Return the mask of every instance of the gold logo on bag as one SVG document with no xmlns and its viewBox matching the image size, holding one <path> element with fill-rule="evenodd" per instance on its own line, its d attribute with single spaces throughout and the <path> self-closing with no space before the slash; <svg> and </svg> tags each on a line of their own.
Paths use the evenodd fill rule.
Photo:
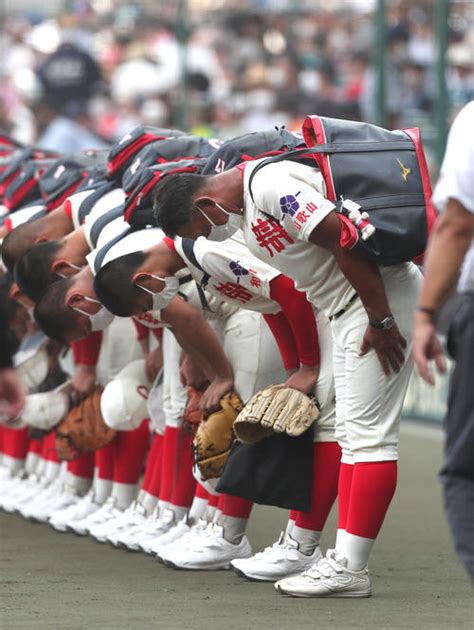
<svg viewBox="0 0 474 630">
<path fill-rule="evenodd" d="M 401 173 L 404 180 L 407 184 L 408 176 L 410 173 L 411 175 L 411 168 L 405 167 L 405 166 L 397 157 L 397 161 L 401 169 Z"/>
</svg>

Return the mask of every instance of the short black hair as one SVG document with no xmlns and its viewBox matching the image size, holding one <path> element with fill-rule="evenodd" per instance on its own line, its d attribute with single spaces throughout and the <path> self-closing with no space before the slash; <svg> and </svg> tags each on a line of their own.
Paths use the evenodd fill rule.
<svg viewBox="0 0 474 630">
<path fill-rule="evenodd" d="M 58 276 L 51 269 L 56 254 L 62 247 L 64 243 L 64 239 L 60 239 L 36 244 L 23 254 L 15 266 L 15 279 L 21 291 L 31 299 L 36 302 L 47 287 L 52 283 L 58 281 Z"/>
<path fill-rule="evenodd" d="M 73 276 L 53 283 L 45 290 L 36 304 L 34 310 L 35 321 L 44 333 L 50 338 L 63 344 L 67 344 L 71 341 L 79 338 L 81 328 L 80 323 L 81 314 L 70 308 L 66 303 L 65 297 L 74 280 Z"/>
<path fill-rule="evenodd" d="M 33 221 L 27 222 L 18 226 L 8 233 L 3 240 L 1 252 L 3 263 L 8 270 L 13 273 L 15 265 L 19 259 L 29 248 L 33 246 L 37 233 L 37 227 Z"/>
<path fill-rule="evenodd" d="M 207 183 L 209 176 L 192 173 L 177 173 L 163 176 L 158 182 L 152 191 L 153 205 L 153 212 L 157 224 L 169 237 L 174 238 L 179 228 L 190 222 L 193 205 L 192 200 L 195 194 Z"/>
<path fill-rule="evenodd" d="M 94 285 L 94 289 L 98 299 L 109 311 L 118 316 L 123 317 L 129 317 L 133 315 L 133 306 L 137 298 L 143 295 L 143 291 L 131 281 L 132 274 L 145 262 L 149 254 L 142 251 L 137 251 L 117 258 L 109 262 L 101 268 L 95 276 Z"/>
</svg>

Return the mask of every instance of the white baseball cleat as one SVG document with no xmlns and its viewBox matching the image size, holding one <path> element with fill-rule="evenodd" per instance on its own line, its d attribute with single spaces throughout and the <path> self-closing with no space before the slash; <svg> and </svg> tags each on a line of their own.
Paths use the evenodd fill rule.
<svg viewBox="0 0 474 630">
<path fill-rule="evenodd" d="M 97 510 L 94 511 L 82 520 L 68 522 L 67 529 L 72 532 L 82 536 L 87 535 L 91 527 L 97 524 L 105 522 L 116 517 L 123 512 L 116 507 L 116 497 L 109 497 L 105 503 Z"/>
<path fill-rule="evenodd" d="M 52 513 L 49 518 L 49 523 L 56 531 L 63 532 L 69 531 L 71 524 L 77 521 L 83 520 L 101 507 L 101 505 L 95 502 L 94 492 L 92 488 L 89 492 L 78 501 L 67 508 L 62 510 L 57 510 Z"/>
<path fill-rule="evenodd" d="M 152 547 L 156 542 L 158 538 L 165 534 L 176 524 L 174 511 L 166 508 L 159 512 L 159 518 L 149 518 L 144 526 L 141 535 L 137 540 L 138 548 L 148 554 L 153 554 Z"/>
<path fill-rule="evenodd" d="M 334 550 L 328 550 L 326 557 L 322 558 L 309 569 L 298 576 L 285 578 L 276 582 L 274 586 L 278 592 L 295 597 L 309 597 L 322 598 L 326 597 L 341 598 L 371 597 L 371 581 L 367 566 L 359 571 L 350 571 L 347 567 L 347 560 Z"/>
<path fill-rule="evenodd" d="M 55 512 L 63 510 L 77 503 L 81 498 L 81 496 L 68 490 L 63 490 L 60 494 L 56 494 L 49 499 L 33 506 L 27 512 L 26 518 L 38 522 L 45 523 L 49 521 L 49 516 Z"/>
<path fill-rule="evenodd" d="M 322 556 L 318 545 L 312 554 L 308 556 L 300 552 L 298 543 L 288 534 L 286 535 L 282 532 L 278 541 L 269 547 L 249 558 L 237 559 L 233 560 L 230 564 L 231 569 L 240 576 L 252 581 L 275 581 L 285 577 L 297 575 L 313 566 Z"/>
<path fill-rule="evenodd" d="M 146 515 L 145 508 L 140 504 L 135 501 L 134 500 L 130 506 L 115 517 L 104 522 L 93 525 L 89 530 L 89 535 L 97 541 L 100 542 L 108 542 L 108 536 L 120 531 L 132 525 L 136 525 L 146 519 Z"/>
<path fill-rule="evenodd" d="M 157 560 L 164 562 L 168 554 L 172 553 L 176 548 L 181 550 L 189 548 L 194 543 L 197 538 L 209 535 L 210 531 L 209 527 L 210 523 L 204 519 L 199 519 L 197 523 L 190 527 L 189 531 L 183 534 L 183 536 L 176 540 L 166 545 L 161 546 L 160 550 L 156 554 Z"/>
<path fill-rule="evenodd" d="M 0 498 L 0 508 L 9 513 L 14 512 L 21 503 L 26 500 L 31 499 L 44 489 L 45 485 L 34 474 L 25 478 L 21 475 L 4 477 L 2 480 L 2 490 Z"/>
<path fill-rule="evenodd" d="M 36 522 L 46 522 L 47 518 L 47 514 L 50 504 L 54 504 L 58 497 L 62 495 L 64 490 L 63 478 L 59 477 L 41 490 L 35 497 L 30 500 L 24 502 L 19 506 L 17 511 L 26 519 Z"/>
<path fill-rule="evenodd" d="M 178 569 L 201 570 L 211 570 L 228 569 L 232 560 L 238 558 L 249 558 L 253 553 L 248 538 L 244 535 L 238 544 L 232 544 L 223 538 L 223 527 L 210 523 L 204 535 L 198 536 L 189 544 L 182 549 L 179 544 L 174 546 L 169 552 L 159 556 L 165 565 Z"/>
<path fill-rule="evenodd" d="M 167 532 L 157 538 L 151 547 L 151 553 L 155 554 L 159 554 L 160 550 L 180 540 L 191 531 L 191 526 L 188 524 L 186 516 L 176 524 Z"/>
</svg>

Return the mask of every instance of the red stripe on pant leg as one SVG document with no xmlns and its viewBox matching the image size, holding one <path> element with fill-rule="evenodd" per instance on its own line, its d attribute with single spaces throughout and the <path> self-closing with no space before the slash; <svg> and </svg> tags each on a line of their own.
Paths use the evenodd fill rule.
<svg viewBox="0 0 474 630">
<path fill-rule="evenodd" d="M 178 430 L 176 446 L 176 452 L 171 500 L 172 505 L 183 507 L 190 507 L 194 496 L 196 485 L 196 481 L 193 475 L 192 471 L 194 460 L 192 449 L 192 443 L 195 436 L 187 430 L 182 428 Z"/>
<path fill-rule="evenodd" d="M 221 497 L 221 495 L 217 495 L 209 494 L 208 505 L 208 507 L 213 507 L 217 508 Z"/>
<path fill-rule="evenodd" d="M 174 467 L 178 429 L 178 428 L 166 426 L 163 444 L 163 451 L 161 483 L 159 496 L 160 500 L 169 502 L 171 499 L 173 483 Z"/>
<path fill-rule="evenodd" d="M 89 478 L 93 477 L 95 462 L 95 456 L 93 452 L 91 453 L 84 453 L 74 460 L 68 462 L 67 467 L 67 471 L 76 477 Z"/>
<path fill-rule="evenodd" d="M 338 529 L 346 530 L 347 517 L 349 506 L 350 498 L 354 467 L 353 464 L 341 463 L 339 472 L 338 493 Z"/>
<path fill-rule="evenodd" d="M 298 511 L 295 524 L 298 527 L 320 532 L 323 528 L 332 507 L 337 496 L 341 449 L 336 442 L 322 442 L 313 444 L 313 465 L 311 510 L 308 512 Z"/>
<path fill-rule="evenodd" d="M 53 431 L 46 435 L 43 439 L 43 447 L 41 455 L 42 459 L 53 462 L 57 463 L 61 463 L 56 451 L 55 444 L 55 432 Z"/>
<path fill-rule="evenodd" d="M 372 539 L 376 538 L 383 523 L 387 511 L 396 489 L 397 477 L 397 461 L 384 461 L 382 462 L 364 462 L 355 464 L 352 482 L 349 507 L 347 518 L 346 531 L 357 536 Z"/>
<path fill-rule="evenodd" d="M 149 489 L 151 485 L 154 473 L 155 473 L 156 461 L 160 454 L 162 442 L 162 436 L 156 433 L 155 433 L 153 437 L 152 441 L 146 460 L 144 476 L 142 482 L 141 489 L 152 494 Z M 161 467 L 161 461 L 160 464 Z"/>
<path fill-rule="evenodd" d="M 29 438 L 28 428 L 16 430 L 5 427 L 4 442 L 4 454 L 12 458 L 20 460 L 25 459 L 28 450 Z"/>
<path fill-rule="evenodd" d="M 196 486 L 195 493 L 194 497 L 202 499 L 207 499 L 209 498 L 209 494 L 207 491 L 201 484 L 197 483 Z"/>
<path fill-rule="evenodd" d="M 225 494 L 223 496 L 223 506 L 222 510 L 224 515 L 237 518 L 241 518 L 248 519 L 252 510 L 253 502 L 249 500 L 243 498 Z"/>
<path fill-rule="evenodd" d="M 131 431 L 125 431 L 119 432 L 115 440 L 114 463 L 113 482 L 129 484 L 137 484 L 139 480 L 145 458 L 149 445 L 149 423 L 145 419 L 138 428 Z"/>
<path fill-rule="evenodd" d="M 43 446 L 43 439 L 30 439 L 30 441 L 28 447 L 28 453 L 32 453 L 37 455 L 41 455 Z"/>
<path fill-rule="evenodd" d="M 115 445 L 115 441 L 111 442 L 111 443 L 95 452 L 95 466 L 97 469 L 97 475 L 99 479 L 108 480 L 112 480 L 113 476 Z"/>
</svg>

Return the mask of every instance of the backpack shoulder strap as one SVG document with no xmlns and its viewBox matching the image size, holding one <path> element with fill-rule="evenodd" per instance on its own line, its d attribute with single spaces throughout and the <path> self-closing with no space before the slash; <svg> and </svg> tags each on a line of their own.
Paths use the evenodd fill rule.
<svg viewBox="0 0 474 630">
<path fill-rule="evenodd" d="M 203 310 L 211 310 L 204 292 L 204 289 L 210 279 L 210 275 L 202 268 L 196 257 L 194 250 L 195 240 L 186 238 L 182 238 L 181 243 L 182 249 L 185 255 L 194 266 L 203 272 L 203 276 L 200 283 L 196 283 L 199 297 Z"/>
</svg>

